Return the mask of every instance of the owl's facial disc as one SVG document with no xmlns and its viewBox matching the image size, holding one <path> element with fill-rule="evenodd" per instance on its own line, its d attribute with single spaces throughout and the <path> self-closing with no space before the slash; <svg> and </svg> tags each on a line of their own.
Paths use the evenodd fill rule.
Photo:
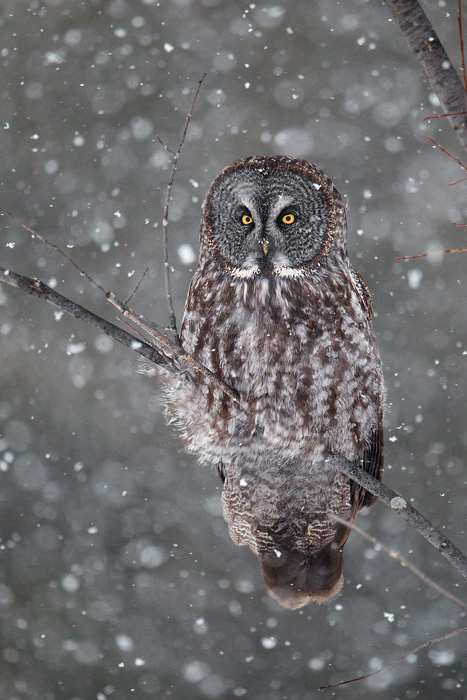
<svg viewBox="0 0 467 700">
<path fill-rule="evenodd" d="M 239 211 L 238 216 L 244 228 L 246 254 L 240 265 L 230 271 L 234 276 L 245 277 L 259 275 L 284 274 L 290 270 L 290 275 L 296 276 L 301 272 L 294 267 L 287 253 L 287 237 L 294 234 L 294 230 L 300 226 L 301 218 L 298 207 L 293 205 L 293 200 L 280 196 L 274 204 L 266 206 L 247 200 Z"/>
<path fill-rule="evenodd" d="M 228 167 L 214 182 L 206 200 L 205 213 L 206 232 L 211 248 L 222 267 L 234 277 L 251 278 L 262 275 L 276 275 L 284 277 L 301 276 L 312 269 L 317 259 L 326 255 L 334 232 L 335 198 L 340 202 L 339 195 L 328 179 L 316 167 L 307 163 L 283 157 L 247 159 Z M 341 227 L 344 231 L 345 218 Z"/>
</svg>

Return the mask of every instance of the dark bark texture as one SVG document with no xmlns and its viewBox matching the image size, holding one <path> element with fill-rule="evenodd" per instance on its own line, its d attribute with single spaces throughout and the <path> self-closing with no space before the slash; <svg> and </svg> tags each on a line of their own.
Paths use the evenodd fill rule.
<svg viewBox="0 0 467 700">
<path fill-rule="evenodd" d="M 467 557 L 439 530 L 426 518 L 397 493 L 373 477 L 366 471 L 340 456 L 335 456 L 333 460 L 336 468 L 348 475 L 351 479 L 371 493 L 378 497 L 382 502 L 402 517 L 412 526 L 463 575 L 467 579 Z"/>
<path fill-rule="evenodd" d="M 460 79 L 425 12 L 416 0 L 386 0 L 400 28 L 422 68 L 430 86 L 437 96 L 445 113 L 451 115 L 448 118 L 463 148 L 467 151 L 467 114 L 457 114 L 467 110 L 467 96 L 464 84 Z"/>
</svg>

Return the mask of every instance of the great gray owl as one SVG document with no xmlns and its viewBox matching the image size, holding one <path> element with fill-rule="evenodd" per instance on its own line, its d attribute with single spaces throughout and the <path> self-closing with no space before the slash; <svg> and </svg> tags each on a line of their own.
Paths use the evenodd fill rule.
<svg viewBox="0 0 467 700">
<path fill-rule="evenodd" d="M 337 593 L 343 585 L 342 549 L 351 530 L 329 517 L 332 512 L 351 522 L 362 507 L 370 505 L 375 499 L 324 460 L 338 453 L 380 478 L 382 467 L 383 382 L 379 354 L 371 323 L 372 313 L 370 296 L 364 281 L 349 263 L 346 245 L 346 217 L 341 197 L 329 178 L 317 167 L 305 161 L 277 156 L 247 158 L 230 165 L 215 179 L 205 201 L 202 221 L 199 264 L 190 286 L 181 331 L 182 347 L 239 393 L 245 411 L 204 376 L 187 371 L 164 379 L 169 412 L 178 422 L 188 446 L 205 462 L 216 465 L 224 482 L 222 497 L 224 516 L 236 545 L 247 545 L 259 556 L 268 593 L 286 608 L 296 609 L 313 600 L 321 603 Z"/>
</svg>

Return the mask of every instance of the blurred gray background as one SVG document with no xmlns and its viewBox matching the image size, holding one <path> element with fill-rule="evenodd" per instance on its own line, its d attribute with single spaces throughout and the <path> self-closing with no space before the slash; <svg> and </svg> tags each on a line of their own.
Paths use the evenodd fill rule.
<svg viewBox="0 0 467 700">
<path fill-rule="evenodd" d="M 161 249 L 161 221 L 170 161 L 153 136 L 176 148 L 197 81 L 208 72 L 182 154 L 171 207 L 170 246 L 174 295 L 179 320 L 196 257 L 201 203 L 212 180 L 225 165 L 247 155 L 280 153 L 308 158 L 326 171 L 349 202 L 349 252 L 372 291 L 387 388 L 385 481 L 412 501 L 465 551 L 466 477 L 466 350 L 465 253 L 397 263 L 396 256 L 466 246 L 466 231 L 449 223 L 467 221 L 464 184 L 447 186 L 464 172 L 425 139 L 428 133 L 455 155 L 465 159 L 445 120 L 426 123 L 423 118 L 440 111 L 386 6 L 381 0 L 242 2 L 234 0 L 2 0 L 0 12 L 0 182 L 0 204 L 67 250 L 106 288 L 126 299 L 148 263 L 151 269 L 131 305 L 157 322 L 167 322 Z M 137 355 L 20 291 L 0 287 L 0 628 L 0 697 L 5 700 L 89 700 L 243 698 L 254 700 L 308 700 L 315 698 L 466 698 L 466 640 L 460 636 L 428 649 L 375 678 L 319 695 L 318 686 L 365 673 L 404 654 L 417 644 L 467 624 L 454 606 L 354 533 L 346 546 L 344 591 L 329 604 L 290 613 L 267 598 L 256 557 L 231 543 L 220 509 L 220 479 L 186 455 L 176 434 L 165 425 L 156 381 L 138 373 Z M 1 216 L 0 265 L 42 279 L 66 295 L 112 320 L 116 317 L 103 299 L 62 257 Z M 421 537 L 379 503 L 357 522 L 465 600 L 465 582 Z M 455 64 L 461 63 L 455 0 L 423 3 Z"/>
</svg>

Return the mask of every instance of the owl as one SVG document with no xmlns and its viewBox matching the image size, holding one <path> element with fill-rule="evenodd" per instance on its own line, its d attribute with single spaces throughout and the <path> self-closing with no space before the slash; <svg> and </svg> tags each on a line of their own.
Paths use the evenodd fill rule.
<svg viewBox="0 0 467 700">
<path fill-rule="evenodd" d="M 346 240 L 346 214 L 339 192 L 317 165 L 283 156 L 245 158 L 227 167 L 212 183 L 202 211 L 199 264 L 189 288 L 181 330 L 182 347 L 238 393 L 242 407 L 205 376 L 187 368 L 182 373 L 163 377 L 169 414 L 178 423 L 187 445 L 204 462 L 216 466 L 223 481 L 222 508 L 232 538 L 236 545 L 246 545 L 258 556 L 268 592 L 282 606 L 296 610 L 311 601 L 324 602 L 339 592 L 343 584 L 343 548 L 351 529 L 331 518 L 333 513 L 351 524 L 358 511 L 375 499 L 332 466 L 332 455 L 341 455 L 380 479 L 383 453 L 382 423 L 384 394 L 380 357 L 372 326 L 372 308 L 368 288 L 348 260 Z"/>
</svg>

